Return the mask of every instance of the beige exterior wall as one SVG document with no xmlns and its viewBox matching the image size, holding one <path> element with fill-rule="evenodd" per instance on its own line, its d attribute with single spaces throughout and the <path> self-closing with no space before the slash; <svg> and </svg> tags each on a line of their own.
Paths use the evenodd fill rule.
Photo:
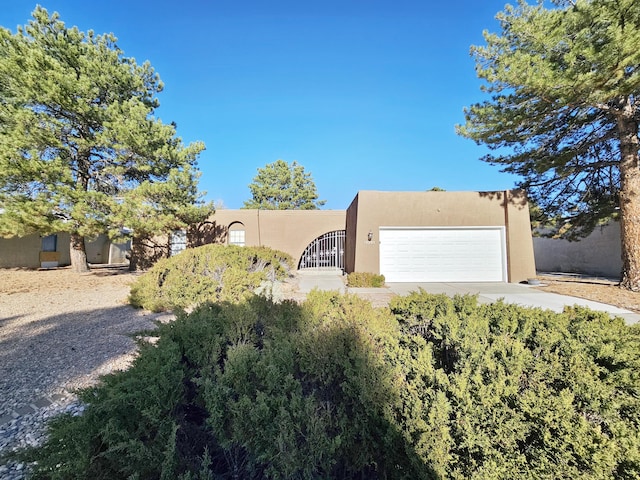
<svg viewBox="0 0 640 480">
<path fill-rule="evenodd" d="M 314 240 L 328 232 L 339 230 L 345 230 L 345 210 L 228 210 L 222 209 L 216 211 L 209 221 L 190 232 L 190 244 L 194 246 L 210 243 L 228 243 L 228 232 L 231 225 L 238 229 L 238 223 L 245 227 L 245 246 L 268 246 L 288 253 L 298 262 L 307 246 Z"/>
<path fill-rule="evenodd" d="M 40 268 L 42 261 L 57 261 L 59 266 L 65 266 L 70 265 L 70 238 L 68 233 L 57 233 L 57 252 L 41 252 L 42 242 L 42 237 L 37 234 L 29 235 L 24 237 L 0 238 L 0 268 Z M 106 235 L 101 235 L 93 239 L 84 239 L 88 262 L 96 264 L 109 263 L 110 257 L 110 248 L 119 245 L 111 243 Z M 118 256 L 116 251 L 116 255 L 111 255 L 115 259 L 113 263 L 126 263 L 127 259 L 122 255 Z M 119 250 L 125 251 L 124 247 Z"/>
<path fill-rule="evenodd" d="M 356 233 L 357 233 L 358 217 L 358 201 L 359 195 L 358 193 L 346 211 L 346 231 L 345 246 L 344 261 L 345 271 L 350 273 L 356 271 L 355 266 L 357 238 Z"/>
<path fill-rule="evenodd" d="M 507 264 L 508 282 L 519 282 L 536 275 L 527 201 L 523 194 L 515 191 L 489 192 L 396 192 L 360 191 L 347 210 L 348 223 L 350 227 L 355 223 L 355 231 L 348 231 L 347 240 L 349 254 L 346 266 L 347 272 L 355 271 L 379 273 L 379 242 L 378 233 L 380 227 L 405 227 L 500 226 L 506 227 L 507 246 Z M 367 240 L 370 231 L 373 236 L 372 241 Z"/>
<path fill-rule="evenodd" d="M 131 248 L 131 241 L 116 240 L 112 242 L 107 235 L 99 235 L 97 238 L 85 238 L 85 245 L 88 262 L 94 264 L 124 264 L 128 263 L 127 255 Z"/>
<path fill-rule="evenodd" d="M 0 268 L 40 268 L 41 256 L 42 236 L 36 234 L 23 237 L 0 238 Z M 69 245 L 70 241 L 69 234 L 65 233 L 59 233 L 57 240 L 57 252 L 42 252 L 46 254 L 42 259 L 44 261 L 57 261 L 60 266 L 70 265 Z"/>
<path fill-rule="evenodd" d="M 529 278 L 535 277 L 536 272 L 534 251 L 528 201 L 525 193 L 521 190 L 512 190 L 510 191 L 505 191 L 506 198 L 505 211 L 505 222 L 507 233 L 507 251 L 509 282 L 515 282 L 525 281 Z"/>
<path fill-rule="evenodd" d="M 100 264 L 109 262 L 109 249 L 110 243 L 108 237 L 105 235 L 101 235 L 93 239 L 87 238 L 85 240 L 85 246 L 87 257 L 87 261 L 90 263 Z"/>
<path fill-rule="evenodd" d="M 30 235 L 25 237 L 0 238 L 0 250 L 1 254 L 0 261 L 0 267 L 7 268 L 21 267 L 36 268 L 40 268 L 40 260 L 39 256 L 41 248 L 41 237 L 38 235 Z"/>
<path fill-rule="evenodd" d="M 188 230 L 188 246 L 196 246 L 211 243 L 229 243 L 229 230 L 244 229 L 246 246 L 267 246 L 289 253 L 298 263 L 303 252 L 312 241 L 330 231 L 346 230 L 345 251 L 345 270 L 379 273 L 379 227 L 447 227 L 500 226 L 506 229 L 507 273 L 509 282 L 519 282 L 536 275 L 527 201 L 524 195 L 517 191 L 485 192 L 396 192 L 360 191 L 347 210 L 219 210 L 207 221 Z M 0 267 L 39 267 L 41 240 L 37 234 L 19 239 L 0 239 Z M 163 242 L 150 244 L 142 242 L 133 243 L 140 251 L 137 256 L 149 262 L 137 268 L 148 268 L 158 257 L 168 255 L 169 247 L 165 237 Z M 110 244 L 104 237 L 86 243 L 89 261 L 95 263 L 108 262 Z M 58 252 L 60 265 L 69 264 L 69 234 L 60 234 L 58 238 Z M 374 237 L 369 241 L 369 231 Z"/>
<path fill-rule="evenodd" d="M 131 250 L 131 242 L 129 239 L 128 241 L 110 242 L 108 244 L 108 263 L 113 264 L 128 264 L 130 256 Z"/>
<path fill-rule="evenodd" d="M 190 242 L 193 246 L 208 243 L 228 243 L 228 233 L 230 226 L 243 225 L 245 232 L 245 244 L 251 246 L 268 246 L 290 253 L 298 262 L 304 250 L 314 239 L 328 232 L 336 230 L 346 230 L 345 255 L 345 271 L 350 272 L 356 271 L 379 273 L 379 242 L 378 233 L 380 227 L 497 226 L 505 227 L 506 235 L 507 272 L 509 282 L 521 282 L 536 275 L 527 200 L 525 195 L 519 191 L 481 192 L 396 192 L 360 191 L 346 211 L 219 210 L 204 224 L 192 232 Z M 373 236 L 372 241 L 368 240 L 369 231 Z"/>
</svg>

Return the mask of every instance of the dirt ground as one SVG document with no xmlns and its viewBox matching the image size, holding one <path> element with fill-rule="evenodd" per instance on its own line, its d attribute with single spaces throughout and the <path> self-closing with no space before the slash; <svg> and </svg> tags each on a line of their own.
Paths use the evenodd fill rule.
<svg viewBox="0 0 640 480">
<path fill-rule="evenodd" d="M 572 296 L 607 304 L 622 308 L 638 313 L 640 313 L 640 293 L 627 290 L 620 288 L 617 281 L 606 279 L 580 276 L 576 275 L 541 275 L 537 277 L 540 281 L 542 285 L 538 288 L 543 291 Z"/>
<path fill-rule="evenodd" d="M 120 287 L 131 284 L 139 274 L 130 272 L 125 268 L 119 267 L 115 268 L 95 268 L 89 273 L 79 274 L 72 272 L 70 268 L 64 268 L 44 270 L 16 269 L 0 269 L 0 294 L 33 293 L 57 292 L 67 290 L 79 291 L 94 290 L 107 286 Z"/>
<path fill-rule="evenodd" d="M 0 270 L 0 294 L 8 294 L 32 292 L 41 295 L 51 292 L 66 290 L 79 291 L 95 291 L 107 287 L 116 287 L 120 288 L 133 282 L 139 274 L 130 272 L 123 268 L 94 268 L 91 273 L 77 274 L 66 268 L 60 269 L 39 271 L 20 269 L 8 269 Z M 640 293 L 633 292 L 622 289 L 617 286 L 617 282 L 605 279 L 583 277 L 574 275 L 542 275 L 538 277 L 542 284 L 539 288 L 544 291 L 573 296 L 608 304 L 640 313 Z"/>
</svg>

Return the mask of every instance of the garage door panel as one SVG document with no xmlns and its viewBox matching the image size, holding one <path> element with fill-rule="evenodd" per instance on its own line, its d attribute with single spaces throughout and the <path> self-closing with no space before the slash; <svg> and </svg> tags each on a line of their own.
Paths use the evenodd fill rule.
<svg viewBox="0 0 640 480">
<path fill-rule="evenodd" d="M 479 228 L 446 228 L 380 229 L 380 271 L 389 282 L 423 282 L 462 281 L 466 282 L 483 281 L 506 281 L 505 263 L 504 227 L 481 227 Z"/>
</svg>

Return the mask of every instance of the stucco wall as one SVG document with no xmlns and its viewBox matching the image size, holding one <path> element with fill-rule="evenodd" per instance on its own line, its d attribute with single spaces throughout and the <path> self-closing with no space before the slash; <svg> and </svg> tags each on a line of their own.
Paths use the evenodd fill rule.
<svg viewBox="0 0 640 480">
<path fill-rule="evenodd" d="M 345 229 L 345 222 L 346 212 L 342 210 L 232 210 L 222 209 L 217 211 L 209 220 L 190 233 L 190 244 L 197 245 L 208 243 L 228 243 L 228 227 L 234 223 L 241 223 L 245 230 L 245 245 L 250 246 L 268 246 L 291 254 L 297 262 L 308 245 L 316 238 L 328 232 Z"/>
<path fill-rule="evenodd" d="M 0 268 L 40 268 L 42 240 L 40 235 L 35 234 L 22 237 L 0 238 Z M 88 262 L 98 264 L 109 262 L 111 244 L 106 235 L 101 235 L 93 239 L 84 239 Z M 57 233 L 56 256 L 59 266 L 65 266 L 70 264 L 70 238 L 68 233 Z M 114 256 L 114 263 L 126 263 L 127 259 L 122 255 L 117 255 L 118 250 Z M 126 247 L 119 250 L 125 251 Z"/>
<path fill-rule="evenodd" d="M 0 268 L 40 268 L 40 254 L 42 243 L 42 238 L 39 234 L 35 234 L 22 237 L 0 238 Z M 59 232 L 57 240 L 57 250 L 56 250 L 58 261 L 61 266 L 70 264 L 69 245 L 70 240 L 68 234 Z"/>
<path fill-rule="evenodd" d="M 110 243 L 108 237 L 105 235 L 101 235 L 93 239 L 87 238 L 85 240 L 85 246 L 87 257 L 87 261 L 90 263 L 95 263 L 99 264 L 104 263 L 108 263 L 109 259 L 109 247 Z"/>
<path fill-rule="evenodd" d="M 519 192 L 443 192 L 439 191 L 413 192 L 397 192 L 359 191 L 356 201 L 352 203 L 347 212 L 347 218 L 357 218 L 355 233 L 348 231 L 348 239 L 354 243 L 348 248 L 354 248 L 355 254 L 353 265 L 347 264 L 347 271 L 365 271 L 379 273 L 379 242 L 378 233 L 380 227 L 457 226 L 506 226 L 507 240 L 507 256 L 508 278 L 510 282 L 520 282 L 535 275 L 535 267 L 527 202 L 525 196 Z M 370 231 L 373 235 L 372 242 L 367 239 Z"/>
<path fill-rule="evenodd" d="M 509 281 L 516 283 L 536 275 L 527 201 L 525 195 L 518 191 L 484 192 L 397 192 L 359 191 L 346 211 L 328 210 L 305 211 L 249 210 L 218 210 L 210 219 L 190 232 L 190 244 L 194 246 L 207 243 L 227 243 L 229 226 L 233 224 L 243 224 L 245 232 L 245 244 L 249 246 L 265 245 L 287 252 L 298 261 L 304 250 L 314 239 L 328 232 L 336 230 L 346 230 L 345 255 L 345 268 L 347 272 L 358 271 L 379 273 L 379 228 L 398 226 L 506 226 L 507 269 Z M 374 236 L 368 240 L 369 231 Z"/>
<path fill-rule="evenodd" d="M 41 237 L 38 235 L 31 235 L 24 237 L 0 238 L 0 267 L 7 268 L 21 267 L 34 268 L 40 268 L 40 263 L 39 254 L 41 247 Z"/>
<path fill-rule="evenodd" d="M 619 278 L 622 270 L 620 230 L 619 222 L 613 222 L 605 226 L 596 228 L 590 235 L 579 241 L 570 242 L 566 240 L 535 237 L 533 241 L 536 263 L 536 267 L 539 272 L 561 272 L 580 273 Z"/>
<path fill-rule="evenodd" d="M 505 191 L 506 198 L 505 211 L 505 222 L 507 233 L 507 249 L 509 282 L 519 282 L 524 281 L 535 276 L 536 271 L 535 264 L 535 252 L 533 247 L 533 243 L 528 201 L 525 193 L 520 190 Z"/>
<path fill-rule="evenodd" d="M 110 242 L 108 245 L 108 262 L 112 264 L 125 264 L 129 263 L 129 258 L 131 251 L 131 242 L 132 241 L 128 240 L 123 242 Z"/>
</svg>

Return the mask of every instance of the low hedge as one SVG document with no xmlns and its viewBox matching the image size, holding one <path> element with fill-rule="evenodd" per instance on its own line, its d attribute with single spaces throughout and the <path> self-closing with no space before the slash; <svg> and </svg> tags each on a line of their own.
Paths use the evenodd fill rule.
<svg viewBox="0 0 640 480">
<path fill-rule="evenodd" d="M 315 291 L 301 305 L 289 301 L 277 304 L 259 296 L 237 303 L 204 304 L 159 329 L 160 339 L 155 346 L 144 346 L 131 370 L 106 377 L 101 386 L 84 391 L 80 398 L 89 405 L 81 417 L 64 416 L 53 421 L 46 446 L 23 454 L 24 461 L 36 461 L 34 479 L 118 479 L 137 478 L 218 479 L 229 478 L 258 479 L 439 479 L 555 479 L 638 478 L 640 474 L 640 328 L 583 308 L 569 308 L 562 314 L 504 304 L 477 305 L 475 297 L 449 297 L 421 292 L 394 299 L 389 309 L 377 309 L 358 297 Z"/>
<path fill-rule="evenodd" d="M 200 303 L 208 301 L 237 301 L 247 297 L 266 280 L 272 281 L 283 278 L 292 270 L 293 260 L 288 254 L 265 247 L 242 247 L 231 245 L 219 245 L 212 244 L 186 250 L 175 256 L 159 261 L 132 285 L 129 300 L 132 305 L 152 311 L 171 310 L 175 308 L 191 308 Z"/>
<path fill-rule="evenodd" d="M 385 279 L 384 275 L 367 272 L 352 272 L 347 275 L 347 285 L 350 287 L 365 287 L 374 288 L 383 287 L 385 284 Z"/>
</svg>

